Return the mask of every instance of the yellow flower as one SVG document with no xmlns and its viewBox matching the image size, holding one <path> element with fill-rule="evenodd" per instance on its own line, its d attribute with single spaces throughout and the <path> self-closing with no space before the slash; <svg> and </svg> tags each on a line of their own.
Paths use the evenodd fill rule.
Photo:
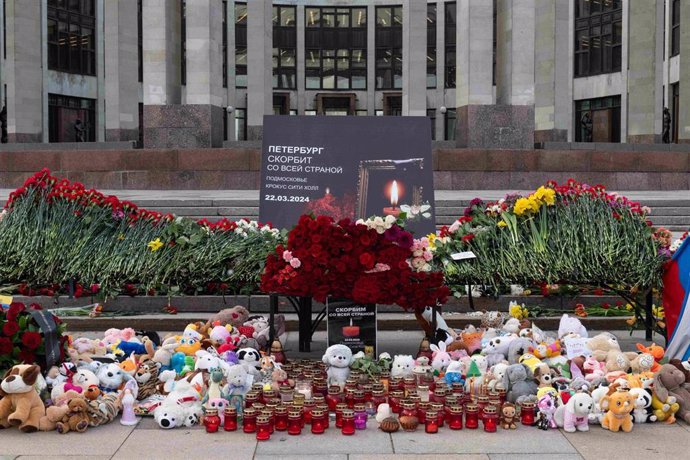
<svg viewBox="0 0 690 460">
<path fill-rule="evenodd" d="M 635 325 L 636 321 L 637 321 L 635 317 L 632 317 L 627 320 L 626 321 L 627 324 L 631 326 Z"/>
<path fill-rule="evenodd" d="M 529 316 L 529 312 L 523 303 L 522 306 L 513 300 L 509 305 L 509 312 L 510 316 L 515 318 L 521 320 Z"/>
<path fill-rule="evenodd" d="M 431 233 L 427 235 L 427 237 L 429 244 L 429 248 L 431 249 L 435 249 L 436 245 L 436 241 L 437 237 L 435 233 Z"/>
<path fill-rule="evenodd" d="M 531 207 L 528 199 L 526 198 L 519 198 L 516 202 L 514 206 L 514 213 L 519 216 L 523 215 L 529 211 Z"/>
<path fill-rule="evenodd" d="M 507 225 L 507 223 L 503 220 L 502 220 L 497 223 L 497 226 L 503 228 L 501 227 L 506 227 Z"/>
<path fill-rule="evenodd" d="M 121 241 L 123 241 L 125 238 L 124 234 L 122 233 L 121 232 L 118 236 L 118 240 Z"/>
<path fill-rule="evenodd" d="M 555 190 L 541 186 L 535 192 L 532 196 L 536 199 L 544 203 L 549 206 L 553 205 L 555 202 Z"/>
<path fill-rule="evenodd" d="M 160 238 L 156 238 L 155 240 L 149 242 L 147 245 L 151 252 L 154 252 L 160 249 L 164 244 L 165 243 L 161 242 Z"/>
<path fill-rule="evenodd" d="M 631 311 L 633 310 L 633 306 L 629 303 L 627 303 L 625 307 L 627 309 L 625 310 Z"/>
</svg>

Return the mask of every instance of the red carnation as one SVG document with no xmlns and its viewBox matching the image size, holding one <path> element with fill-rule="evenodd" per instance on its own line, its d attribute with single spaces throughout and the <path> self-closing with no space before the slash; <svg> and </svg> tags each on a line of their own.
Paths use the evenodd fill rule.
<svg viewBox="0 0 690 460">
<path fill-rule="evenodd" d="M 374 258 L 370 253 L 366 252 L 364 253 L 363 253 L 359 256 L 359 260 L 362 265 L 368 269 L 372 269 L 375 265 Z"/>
<path fill-rule="evenodd" d="M 36 359 L 36 357 L 33 351 L 27 350 L 22 350 L 18 355 L 19 360 L 27 364 L 31 364 L 35 363 Z"/>
<path fill-rule="evenodd" d="M 8 321 L 3 327 L 3 334 L 8 337 L 10 337 L 17 333 L 19 330 L 19 326 L 17 322 L 15 321 Z"/>
<path fill-rule="evenodd" d="M 7 313 L 7 317 L 8 321 L 15 321 L 19 314 L 25 310 L 25 305 L 22 303 L 17 302 L 13 302 L 10 306 L 10 307 Z"/>
<path fill-rule="evenodd" d="M 473 238 L 474 240 L 475 235 L 473 233 L 469 233 L 461 238 L 462 241 L 465 242 L 470 242 Z"/>
<path fill-rule="evenodd" d="M 0 337 L 0 356 L 7 355 L 11 354 L 12 353 L 13 347 L 12 343 L 9 338 L 4 337 Z"/>
<path fill-rule="evenodd" d="M 40 346 L 42 341 L 41 333 L 28 331 L 23 334 L 21 339 L 23 344 L 30 350 L 34 350 Z"/>
</svg>

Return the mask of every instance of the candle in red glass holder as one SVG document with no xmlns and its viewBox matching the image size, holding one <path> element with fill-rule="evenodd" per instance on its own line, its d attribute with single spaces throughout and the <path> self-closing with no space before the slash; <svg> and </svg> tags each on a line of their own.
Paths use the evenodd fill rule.
<svg viewBox="0 0 690 460">
<path fill-rule="evenodd" d="M 490 405 L 484 408 L 484 418 L 483 416 L 484 431 L 489 432 L 496 432 L 497 430 L 498 419 L 497 408 L 494 406 Z"/>
<path fill-rule="evenodd" d="M 354 390 L 354 403 L 355 405 L 360 404 L 364 404 L 365 402 L 365 398 L 364 394 L 365 394 L 363 390 L 359 390 L 358 389 Z"/>
<path fill-rule="evenodd" d="M 214 433 L 219 430 L 220 422 L 220 418 L 217 409 L 208 409 L 206 414 L 204 417 L 204 423 L 207 433 Z"/>
<path fill-rule="evenodd" d="M 322 411 L 324 414 L 323 421 L 324 419 L 324 425 L 326 429 L 328 429 L 330 424 L 330 420 L 328 406 L 324 404 L 320 405 L 317 405 L 315 409 Z M 312 419 L 312 424 L 313 422 L 313 417 Z"/>
<path fill-rule="evenodd" d="M 276 391 L 271 389 L 272 390 L 264 390 L 263 392 L 264 404 L 268 404 L 271 399 L 278 398 L 280 394 Z"/>
<path fill-rule="evenodd" d="M 314 380 L 313 389 L 313 398 L 317 395 L 324 397 L 327 395 L 328 391 L 328 386 L 325 380 L 320 379 L 316 379 Z"/>
<path fill-rule="evenodd" d="M 354 435 L 355 431 L 354 411 L 351 409 L 344 409 L 342 412 L 342 426 L 341 431 L 343 435 Z"/>
<path fill-rule="evenodd" d="M 402 378 L 396 377 L 390 379 L 388 388 L 389 394 L 394 391 L 396 391 L 400 390 L 400 391 L 404 390 L 404 383 Z"/>
<path fill-rule="evenodd" d="M 342 418 L 342 414 L 344 410 L 348 409 L 347 404 L 345 403 L 340 403 L 336 405 L 336 409 L 335 426 L 338 428 L 342 428 L 343 421 Z"/>
<path fill-rule="evenodd" d="M 311 413 L 315 406 L 315 402 L 312 400 L 308 400 L 304 402 L 303 413 L 303 419 L 305 424 L 309 424 L 311 423 L 312 417 Z"/>
<path fill-rule="evenodd" d="M 523 425 L 532 426 L 535 424 L 535 407 L 534 403 L 528 402 L 524 402 L 520 404 L 520 412 L 521 422 Z"/>
<path fill-rule="evenodd" d="M 288 402 L 292 401 L 294 392 L 292 388 L 288 386 L 284 385 L 286 386 L 281 386 L 280 391 L 280 398 L 282 402 Z"/>
<path fill-rule="evenodd" d="M 257 418 L 256 440 L 260 441 L 269 440 L 271 432 L 270 429 L 270 424 L 269 417 L 265 415 L 262 415 Z"/>
<path fill-rule="evenodd" d="M 253 433 L 256 431 L 256 427 L 257 411 L 253 408 L 246 408 L 243 413 L 243 433 Z"/>
<path fill-rule="evenodd" d="M 290 410 L 288 416 L 288 435 L 297 435 L 301 434 L 302 424 L 302 415 L 300 410 Z"/>
<path fill-rule="evenodd" d="M 256 403 L 258 402 L 259 397 L 258 393 L 251 391 L 245 395 L 244 405 L 245 409 L 250 408 Z"/>
<path fill-rule="evenodd" d="M 424 424 L 426 422 L 427 412 L 431 410 L 430 409 L 431 403 L 427 402 L 420 402 L 417 407 L 417 417 L 419 421 L 420 424 Z"/>
<path fill-rule="evenodd" d="M 505 389 L 501 388 L 502 389 L 498 389 L 498 391 L 500 403 L 501 407 L 506 401 L 506 395 L 507 391 Z"/>
<path fill-rule="evenodd" d="M 438 414 L 432 411 L 426 412 L 426 417 L 425 422 L 419 421 L 425 424 L 425 432 L 431 434 L 438 433 L 439 426 L 438 425 Z"/>
<path fill-rule="evenodd" d="M 446 423 L 450 423 L 451 413 L 450 409 L 453 406 L 459 405 L 457 400 L 457 396 L 456 395 L 451 393 L 446 396 L 446 397 L 444 408 L 445 414 L 445 419 Z"/>
<path fill-rule="evenodd" d="M 389 393 L 388 401 L 390 406 L 391 412 L 398 414 L 400 413 L 401 407 L 400 405 L 404 395 L 403 391 L 399 390 L 396 390 Z"/>
<path fill-rule="evenodd" d="M 405 394 L 407 397 L 409 395 L 410 391 L 415 390 L 416 390 L 417 384 L 416 379 L 413 377 L 406 377 L 408 378 L 404 378 L 403 383 Z"/>
<path fill-rule="evenodd" d="M 333 385 L 328 388 L 328 394 L 325 399 L 329 409 L 329 411 L 334 412 L 337 404 L 343 402 L 343 395 L 341 390 L 339 386 Z"/>
<path fill-rule="evenodd" d="M 443 427 L 444 426 L 445 414 L 444 406 L 442 404 L 438 403 L 431 403 L 431 411 L 433 411 L 437 413 L 437 418 L 439 427 Z"/>
<path fill-rule="evenodd" d="M 488 396 L 489 400 L 489 405 L 492 405 L 496 407 L 500 407 L 502 403 L 500 401 L 500 396 L 498 392 L 490 392 Z"/>
<path fill-rule="evenodd" d="M 366 425 L 368 417 L 368 414 L 366 413 L 365 404 L 355 404 L 354 409 L 354 413 L 355 429 L 362 430 L 366 429 Z"/>
<path fill-rule="evenodd" d="M 416 406 L 413 402 L 408 400 L 404 400 L 401 404 L 401 409 L 400 416 L 417 416 L 417 410 Z"/>
<path fill-rule="evenodd" d="M 464 397 L 464 384 L 460 382 L 453 382 L 451 387 L 451 391 L 452 393 L 460 396 L 461 398 Z"/>
<path fill-rule="evenodd" d="M 479 395 L 477 404 L 478 410 L 478 415 L 480 420 L 483 420 L 484 410 L 489 404 L 489 399 L 487 395 Z"/>
<path fill-rule="evenodd" d="M 224 431 L 237 431 L 237 409 L 233 406 L 227 406 L 224 411 Z"/>
<path fill-rule="evenodd" d="M 326 422 L 325 420 L 327 416 L 323 410 L 317 409 L 313 409 L 312 412 L 311 433 L 315 434 L 324 434 L 326 427 Z"/>
<path fill-rule="evenodd" d="M 390 382 L 390 372 L 386 371 L 384 371 L 380 374 L 379 379 L 379 383 L 380 384 L 375 384 L 374 389 L 380 389 L 385 390 L 383 391 L 388 391 L 388 387 Z M 378 388 L 377 387 L 377 385 L 379 385 L 382 387 Z"/>
<path fill-rule="evenodd" d="M 345 401 L 348 407 L 348 408 L 352 409 L 354 407 L 355 401 L 355 389 L 353 388 L 346 388 L 345 393 Z"/>
<path fill-rule="evenodd" d="M 470 429 L 477 429 L 479 424 L 478 423 L 478 409 L 477 405 L 473 403 L 470 403 L 465 406 L 465 428 Z"/>
<path fill-rule="evenodd" d="M 463 410 L 461 406 L 454 405 L 450 407 L 450 414 L 449 427 L 454 430 L 458 430 L 462 429 L 463 425 Z"/>
<path fill-rule="evenodd" d="M 364 393 L 364 398 L 365 402 L 370 402 L 373 398 L 373 385 L 371 384 L 367 384 L 363 385 L 362 389 Z"/>
<path fill-rule="evenodd" d="M 269 422 L 269 428 L 270 434 L 273 434 L 274 430 L 274 423 L 275 421 L 272 410 L 263 410 L 259 415 L 260 418 L 260 416 L 267 417 Z"/>
<path fill-rule="evenodd" d="M 381 390 L 377 389 L 372 391 L 372 401 L 376 409 L 378 409 L 379 404 L 387 403 L 387 398 L 386 398 L 384 390 Z"/>
<path fill-rule="evenodd" d="M 446 390 L 444 387 L 436 387 L 433 393 L 430 397 L 430 401 L 434 403 L 444 404 L 445 402 Z"/>
<path fill-rule="evenodd" d="M 280 431 L 286 431 L 288 426 L 288 411 L 287 407 L 283 406 L 277 406 L 274 413 L 275 421 L 274 426 L 275 430 Z"/>
</svg>

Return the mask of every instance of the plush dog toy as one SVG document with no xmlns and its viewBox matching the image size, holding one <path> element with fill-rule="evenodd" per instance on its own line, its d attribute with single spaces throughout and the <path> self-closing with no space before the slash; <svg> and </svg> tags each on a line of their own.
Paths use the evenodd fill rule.
<svg viewBox="0 0 690 460">
<path fill-rule="evenodd" d="M 323 362 L 326 363 L 327 367 L 328 385 L 343 385 L 349 376 L 350 371 L 349 367 L 353 359 L 352 351 L 347 346 L 338 344 L 329 347 L 325 352 L 322 358 Z"/>
<path fill-rule="evenodd" d="M 606 411 L 601 422 L 602 428 L 617 432 L 622 429 L 625 433 L 632 431 L 633 427 L 632 411 L 634 410 L 634 403 L 635 397 L 626 390 L 616 390 L 613 394 L 604 396 L 601 400 L 601 408 Z"/>
<path fill-rule="evenodd" d="M 555 419 L 558 426 L 562 428 L 567 432 L 584 431 L 589 431 L 588 419 L 589 415 L 593 408 L 593 399 L 589 394 L 582 392 L 578 392 L 569 399 L 567 404 L 559 406 L 556 410 L 555 415 Z"/>
<path fill-rule="evenodd" d="M 15 365 L 0 383 L 0 421 L 0 426 L 4 428 L 17 427 L 24 432 L 34 432 L 38 430 L 41 418 L 46 414 L 45 406 L 34 386 L 40 376 L 40 367 L 36 365 Z"/>
</svg>

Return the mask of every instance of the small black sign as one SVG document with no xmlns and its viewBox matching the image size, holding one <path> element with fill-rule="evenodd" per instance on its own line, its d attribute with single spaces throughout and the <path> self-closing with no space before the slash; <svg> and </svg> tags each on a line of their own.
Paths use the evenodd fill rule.
<svg viewBox="0 0 690 460">
<path fill-rule="evenodd" d="M 328 345 L 342 344 L 348 346 L 354 354 L 360 351 L 376 357 L 377 335 L 377 313 L 376 304 L 359 304 L 347 301 L 337 302 L 330 301 L 327 305 Z"/>
</svg>

